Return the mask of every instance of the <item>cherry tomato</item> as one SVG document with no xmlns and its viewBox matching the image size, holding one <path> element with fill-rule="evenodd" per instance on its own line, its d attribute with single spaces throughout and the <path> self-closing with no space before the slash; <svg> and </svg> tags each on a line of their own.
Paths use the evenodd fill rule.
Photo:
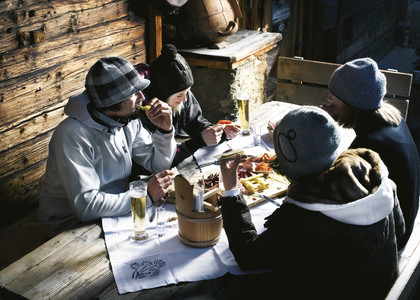
<svg viewBox="0 0 420 300">
<path fill-rule="evenodd" d="M 218 124 L 223 124 L 221 125 L 228 124 L 232 124 L 232 121 L 226 120 L 219 120 Z"/>
</svg>

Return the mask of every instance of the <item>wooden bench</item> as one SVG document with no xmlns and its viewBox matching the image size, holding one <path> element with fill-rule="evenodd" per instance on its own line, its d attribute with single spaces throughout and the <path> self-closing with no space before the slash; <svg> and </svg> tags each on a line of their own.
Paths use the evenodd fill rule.
<svg viewBox="0 0 420 300">
<path fill-rule="evenodd" d="M 277 67 L 277 79 L 275 100 L 280 101 L 304 105 L 317 105 L 325 104 L 329 92 L 328 85 L 330 78 L 333 73 L 341 64 L 328 63 L 317 61 L 306 60 L 298 57 L 293 58 L 285 57 L 279 57 Z M 380 70 L 387 77 L 387 93 L 384 99 L 389 101 L 393 105 L 401 111 L 402 116 L 406 119 L 408 111 L 409 97 L 411 92 L 412 74 L 402 73 L 395 70 Z"/>
<path fill-rule="evenodd" d="M 420 216 L 418 215 L 410 238 L 400 255 L 399 266 L 399 275 L 393 286 L 384 300 L 393 300 L 397 299 L 401 300 L 418 299 L 414 297 L 420 295 L 416 295 L 418 288 L 418 283 L 420 279 Z"/>
</svg>

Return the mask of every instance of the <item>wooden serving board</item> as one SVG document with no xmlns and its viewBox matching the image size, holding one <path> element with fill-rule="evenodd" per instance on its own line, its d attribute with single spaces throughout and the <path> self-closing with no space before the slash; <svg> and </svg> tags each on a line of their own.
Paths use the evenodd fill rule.
<svg viewBox="0 0 420 300">
<path fill-rule="evenodd" d="M 283 176 L 273 172 L 273 173 L 264 174 L 264 181 L 269 187 L 269 188 L 256 193 L 251 195 L 244 194 L 244 198 L 245 198 L 249 207 L 252 207 L 267 200 L 256 194 L 260 193 L 268 197 L 272 198 L 284 195 L 286 193 L 289 183 L 287 179 Z M 206 178 L 211 174 L 219 173 L 219 168 L 214 169 L 201 174 Z M 202 178 L 200 177 L 194 178 L 190 180 L 197 180 Z"/>
<path fill-rule="evenodd" d="M 272 174 L 265 175 L 265 182 L 269 187 L 269 188 L 261 191 L 260 193 L 268 197 L 273 198 L 280 196 L 285 195 L 288 185 L 288 181 L 282 176 L 274 173 L 270 173 Z M 245 198 L 249 207 L 252 207 L 266 200 L 257 194 L 252 195 L 244 195 L 244 199 Z M 278 180 L 272 179 L 274 178 L 278 178 Z"/>
</svg>

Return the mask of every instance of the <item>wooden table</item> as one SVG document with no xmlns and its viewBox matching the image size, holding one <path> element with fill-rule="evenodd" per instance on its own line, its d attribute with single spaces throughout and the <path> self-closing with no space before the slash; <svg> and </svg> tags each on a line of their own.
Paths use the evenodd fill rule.
<svg viewBox="0 0 420 300">
<path fill-rule="evenodd" d="M 229 274 L 213 280 L 183 283 L 122 295 L 118 294 L 105 245 L 102 228 L 97 224 L 87 224 L 79 228 L 61 233 L 14 263 L 0 271 L 0 279 L 1 293 L 6 299 L 19 296 L 31 299 L 167 299 L 205 298 L 210 299 L 231 299 L 241 295 L 246 295 L 254 289 L 258 280 L 264 280 L 264 275 L 250 275 L 234 276 Z M 262 105 L 251 113 L 251 123 L 261 122 L 279 118 L 296 105 L 280 102 L 269 102 Z M 193 172 L 197 172 L 198 168 L 191 158 L 180 168 L 189 168 Z"/>
</svg>

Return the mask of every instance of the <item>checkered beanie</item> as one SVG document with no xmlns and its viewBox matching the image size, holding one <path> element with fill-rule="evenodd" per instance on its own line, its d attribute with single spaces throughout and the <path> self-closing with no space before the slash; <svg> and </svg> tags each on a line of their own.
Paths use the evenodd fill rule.
<svg viewBox="0 0 420 300">
<path fill-rule="evenodd" d="M 139 91 L 144 90 L 149 85 L 150 81 L 141 77 L 136 69 L 129 62 L 122 58 L 118 57 L 106 57 L 101 59 L 92 66 L 87 74 L 85 86 L 89 97 L 96 107 L 108 107 L 123 101 Z"/>
<path fill-rule="evenodd" d="M 151 82 L 150 89 L 153 95 L 149 95 L 157 98 L 165 102 L 171 95 L 179 92 L 191 87 L 194 83 L 193 75 L 189 65 L 181 55 L 177 51 L 176 47 L 171 44 L 167 44 L 162 47 L 161 55 L 151 63 L 150 70 L 150 78 Z"/>
<path fill-rule="evenodd" d="M 273 134 L 275 150 L 280 167 L 284 174 L 290 178 L 294 179 L 323 172 L 332 166 L 339 154 L 340 135 L 337 124 L 327 112 L 318 107 L 312 106 L 303 106 L 288 112 L 277 125 Z"/>
<path fill-rule="evenodd" d="M 380 71 L 376 62 L 370 58 L 362 58 L 351 61 L 336 69 L 330 79 L 329 86 L 330 92 L 344 102 L 355 108 L 363 110 L 374 110 L 381 107 L 383 98 L 386 93 L 386 78 Z"/>
</svg>

